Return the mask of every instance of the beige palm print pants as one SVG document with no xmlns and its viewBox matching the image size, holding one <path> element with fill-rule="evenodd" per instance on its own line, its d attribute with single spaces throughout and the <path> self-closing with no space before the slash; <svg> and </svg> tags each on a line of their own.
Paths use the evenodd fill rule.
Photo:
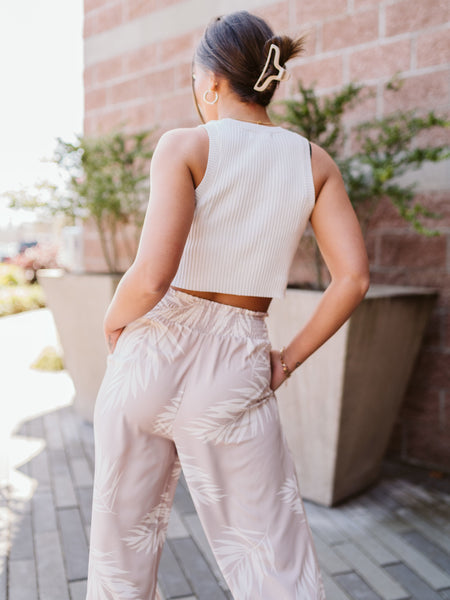
<svg viewBox="0 0 450 600">
<path fill-rule="evenodd" d="M 113 354 L 108 356 L 107 369 L 98 394 L 94 417 L 95 447 L 95 470 L 91 528 L 87 600 L 154 600 L 156 592 L 157 571 L 177 481 L 182 468 L 201 522 L 227 584 L 236 600 L 325 600 L 325 593 L 312 536 L 297 483 L 293 461 L 280 425 L 276 398 L 271 388 L 270 344 L 265 320 L 266 314 L 210 301 L 171 288 L 155 308 L 126 327 L 119 339 Z"/>
</svg>

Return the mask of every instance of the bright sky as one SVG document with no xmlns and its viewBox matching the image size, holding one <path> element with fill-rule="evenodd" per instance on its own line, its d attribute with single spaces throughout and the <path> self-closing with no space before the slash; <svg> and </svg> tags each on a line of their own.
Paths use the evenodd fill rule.
<svg viewBox="0 0 450 600">
<path fill-rule="evenodd" d="M 0 2 L 0 71 L 1 75 L 0 112 L 0 195 L 8 190 L 24 188 L 44 179 L 55 179 L 55 166 L 41 162 L 41 158 L 52 158 L 57 136 L 73 141 L 75 133 L 82 133 L 83 100 L 82 65 L 83 61 L 82 30 L 83 0 L 13 0 Z M 8 202 L 0 199 L 0 225 L 27 218 L 5 208 Z"/>
</svg>

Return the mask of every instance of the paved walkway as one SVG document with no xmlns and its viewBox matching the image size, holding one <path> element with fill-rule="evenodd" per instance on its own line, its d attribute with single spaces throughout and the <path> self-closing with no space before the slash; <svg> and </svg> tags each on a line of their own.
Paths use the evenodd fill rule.
<svg viewBox="0 0 450 600">
<path fill-rule="evenodd" d="M 2 448 L 0 466 L 0 547 L 0 600 L 85 600 L 94 451 L 92 426 L 81 420 L 72 410 L 73 387 L 67 373 L 39 373 L 27 368 L 44 344 L 56 345 L 56 339 L 51 314 L 43 310 L 0 319 L 0 363 L 2 371 L 2 398 L 0 414 Z M 439 473 L 385 461 L 381 478 L 371 489 L 338 507 L 326 508 L 305 500 L 304 504 L 314 537 L 325 582 L 328 600 L 450 600 L 450 476 L 438 477 Z M 231 598 L 207 543 L 183 478 L 178 486 L 161 563 L 159 585 L 165 600 L 219 600 Z"/>
</svg>

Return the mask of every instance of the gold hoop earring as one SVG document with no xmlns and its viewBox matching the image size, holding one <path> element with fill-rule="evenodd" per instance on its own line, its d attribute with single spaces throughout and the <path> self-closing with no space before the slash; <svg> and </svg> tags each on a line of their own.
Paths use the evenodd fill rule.
<svg viewBox="0 0 450 600">
<path fill-rule="evenodd" d="M 216 103 L 218 100 L 219 95 L 218 94 L 216 90 L 205 90 L 204 94 L 203 95 L 203 99 L 206 103 L 211 104 L 211 105 Z M 207 99 L 207 97 L 209 93 L 214 93 L 215 95 L 215 96 L 214 100 L 211 101 Z"/>
</svg>

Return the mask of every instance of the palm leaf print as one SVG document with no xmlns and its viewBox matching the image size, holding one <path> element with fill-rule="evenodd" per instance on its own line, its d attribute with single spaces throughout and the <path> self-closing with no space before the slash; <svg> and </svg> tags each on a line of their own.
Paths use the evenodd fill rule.
<svg viewBox="0 0 450 600">
<path fill-rule="evenodd" d="M 221 498 L 225 497 L 220 487 L 216 485 L 208 473 L 195 464 L 195 459 L 181 452 L 179 448 L 179 454 L 181 461 L 184 474 L 189 485 L 189 490 L 191 494 L 193 501 L 196 506 L 201 503 L 206 505 L 220 503 Z"/>
<path fill-rule="evenodd" d="M 238 443 L 246 439 L 250 439 L 263 433 L 267 422 L 277 418 L 278 413 L 274 408 L 274 404 L 267 401 L 275 398 L 274 394 L 269 385 L 266 355 L 266 346 L 258 347 L 254 355 L 254 365 L 252 375 L 243 386 L 229 390 L 234 396 L 210 406 L 202 417 L 195 419 L 183 428 L 185 431 L 204 442 L 211 442 L 215 444 L 224 443 Z"/>
<path fill-rule="evenodd" d="M 143 551 L 147 554 L 150 552 L 154 553 L 163 546 L 171 510 L 170 503 L 170 499 L 168 493 L 164 492 L 158 505 L 143 518 L 140 523 L 129 531 L 129 535 L 123 539 L 129 547 L 139 552 Z"/>
<path fill-rule="evenodd" d="M 89 583 L 89 598 L 96 600 L 141 600 L 140 593 L 134 584 L 127 580 L 124 576 L 127 572 L 117 566 L 117 561 L 112 558 L 112 552 L 102 552 L 92 547 L 90 551 L 91 557 Z"/>
<path fill-rule="evenodd" d="M 152 318 L 142 317 L 129 324 L 119 338 L 117 346 L 108 363 L 107 376 L 102 383 L 101 394 L 106 398 L 102 408 L 102 413 L 117 407 L 123 407 L 126 401 L 130 396 L 136 398 L 139 391 L 147 387 L 152 376 L 156 379 L 159 373 L 162 360 L 172 360 L 176 352 L 183 352 L 176 337 L 164 323 Z"/>
<path fill-rule="evenodd" d="M 282 501 L 288 505 L 294 513 L 305 516 L 304 508 L 301 500 L 296 480 L 294 476 L 293 476 L 286 479 L 278 493 L 281 497 Z"/>
<path fill-rule="evenodd" d="M 178 395 L 171 399 L 170 404 L 160 413 L 156 416 L 153 432 L 161 435 L 167 437 L 172 437 L 173 431 L 173 424 L 181 402 L 184 391 L 183 389 Z"/>
<path fill-rule="evenodd" d="M 303 600 L 306 598 L 313 600 L 326 600 L 324 586 L 315 555 L 311 552 L 309 552 L 305 555 L 305 559 L 302 566 L 301 578 L 297 581 L 295 591 L 295 600 Z"/>
<path fill-rule="evenodd" d="M 93 495 L 93 509 L 98 512 L 114 513 L 113 508 L 118 489 L 119 482 L 121 475 L 118 465 L 118 460 L 113 461 L 107 455 L 102 452 L 101 448 L 97 444 L 95 467 L 95 473 Z"/>
<path fill-rule="evenodd" d="M 176 298 L 174 303 L 173 301 L 168 305 L 161 304 L 156 306 L 157 314 L 166 319 L 177 322 L 180 316 L 182 319 L 182 324 L 188 328 L 196 327 L 199 321 L 201 322 L 202 315 L 205 311 L 205 307 L 202 305 L 195 302 L 193 304 L 189 305 L 184 302 L 179 303 L 178 297 Z"/>
<path fill-rule="evenodd" d="M 214 541 L 215 554 L 226 579 L 230 582 L 230 587 L 233 593 L 241 600 L 253 600 L 257 597 L 255 593 L 257 587 L 260 594 L 264 578 L 270 572 L 275 570 L 275 557 L 273 548 L 267 533 L 263 532 L 236 528 L 228 526 L 223 531 L 227 538 L 218 539 Z"/>
<path fill-rule="evenodd" d="M 171 478 L 177 481 L 181 473 L 181 464 L 179 459 L 178 456 L 177 456 L 174 462 L 171 475 Z"/>
<path fill-rule="evenodd" d="M 255 437 L 259 432 L 263 432 L 265 422 L 270 420 L 272 413 L 271 406 L 261 403 L 258 408 L 254 407 L 249 408 L 240 398 L 226 400 L 207 409 L 205 417 L 194 420 L 189 426 L 185 426 L 183 429 L 192 435 L 205 442 L 212 442 L 215 444 L 223 443 L 227 444 L 232 443 L 238 443 L 249 437 Z"/>
</svg>

